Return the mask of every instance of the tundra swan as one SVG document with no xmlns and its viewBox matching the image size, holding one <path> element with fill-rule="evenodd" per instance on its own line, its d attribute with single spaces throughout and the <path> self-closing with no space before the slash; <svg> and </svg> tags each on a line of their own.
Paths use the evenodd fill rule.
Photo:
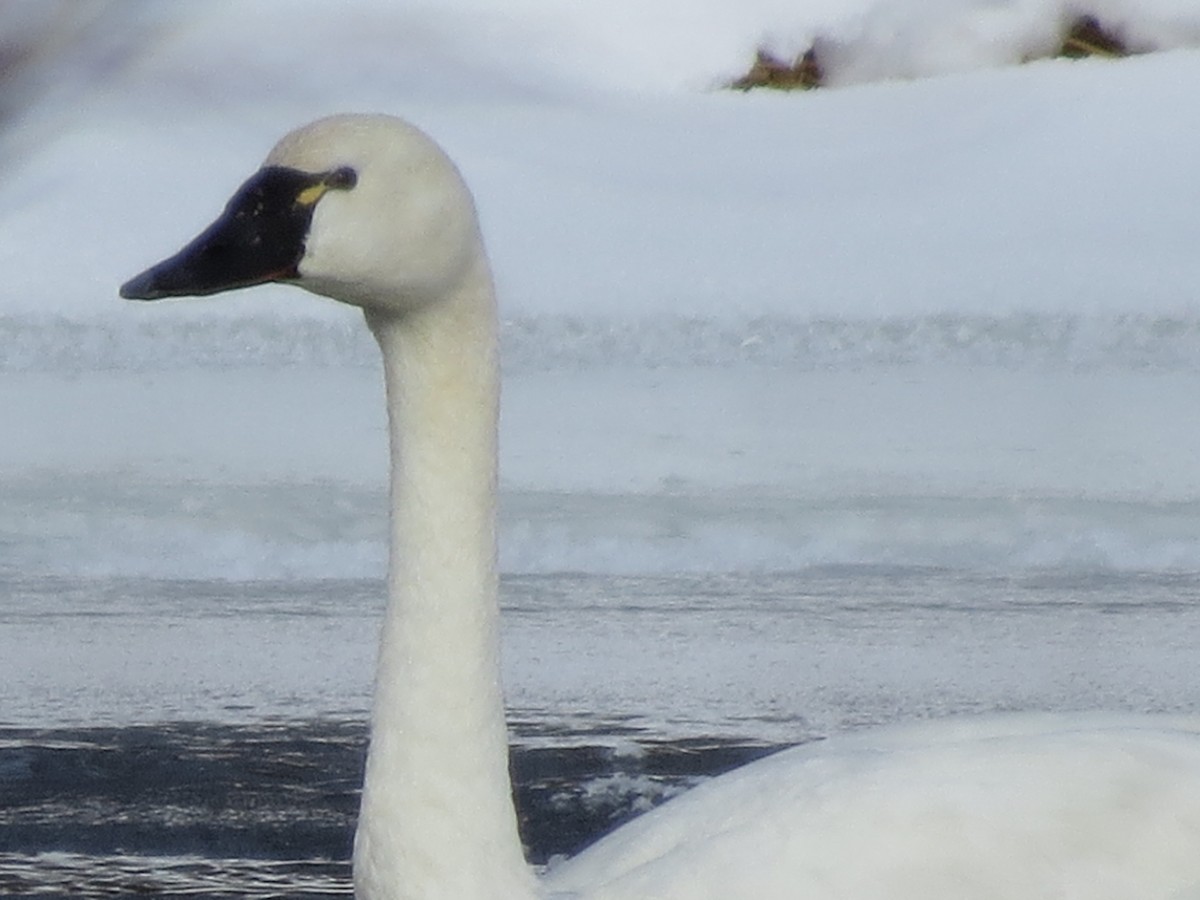
<svg viewBox="0 0 1200 900">
<path fill-rule="evenodd" d="M 124 284 L 122 296 L 139 299 L 206 294 L 280 280 L 361 308 L 382 352 L 390 432 L 391 496 L 390 570 L 374 697 L 372 731 L 354 851 L 354 877 L 358 897 L 468 900 L 567 897 L 621 900 L 736 900 L 882 898 L 895 900 L 1200 898 L 1200 722 L 1183 718 L 1047 715 L 899 727 L 837 738 L 789 750 L 711 781 L 619 829 L 576 857 L 536 877 L 524 862 L 512 803 L 499 659 L 495 518 L 498 389 L 496 312 L 492 282 L 471 196 L 451 161 L 427 136 L 401 120 L 378 114 L 324 118 L 285 136 L 212 225 L 182 251 Z"/>
</svg>

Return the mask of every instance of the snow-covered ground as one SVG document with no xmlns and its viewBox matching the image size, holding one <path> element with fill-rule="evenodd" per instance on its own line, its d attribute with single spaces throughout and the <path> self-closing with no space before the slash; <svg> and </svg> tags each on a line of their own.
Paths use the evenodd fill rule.
<svg viewBox="0 0 1200 900">
<path fill-rule="evenodd" d="M 205 223 L 283 131 L 320 114 L 348 109 L 389 111 L 413 118 L 447 146 L 477 192 L 508 313 L 582 316 L 897 316 L 934 311 L 1191 314 L 1198 274 L 1195 163 L 1200 135 L 1192 109 L 1200 50 L 1182 49 L 1125 60 L 1041 61 L 1024 67 L 1003 66 L 1057 40 L 1064 20 L 1083 4 L 1043 0 L 906 0 L 576 2 L 327 3 L 278 1 L 171 4 L 128 1 L 83 5 L 94 17 L 45 51 L 22 81 L 31 104 L 7 123 L 0 191 L 0 262 L 6 274 L 0 311 L 89 317 L 188 316 L 192 311 L 131 309 L 115 299 L 113 286 Z M 830 80 L 860 85 L 798 95 L 728 93 L 715 87 L 747 68 L 760 43 L 788 53 L 819 34 L 838 40 Z M 1139 41 L 1170 47 L 1200 44 L 1200 9 L 1187 0 L 1099 1 L 1088 8 Z M 321 308 L 279 290 L 270 309 L 315 317 Z M 38 1 L 11 5 L 10 22 L 24 10 L 75 6 Z M 262 298 L 213 305 L 242 311 L 269 308 Z"/>
</svg>

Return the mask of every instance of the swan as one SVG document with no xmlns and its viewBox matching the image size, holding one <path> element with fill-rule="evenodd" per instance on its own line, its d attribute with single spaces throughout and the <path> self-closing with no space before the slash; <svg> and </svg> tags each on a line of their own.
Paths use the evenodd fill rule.
<svg viewBox="0 0 1200 900">
<path fill-rule="evenodd" d="M 388 597 L 377 663 L 371 734 L 353 857 L 356 896 L 364 899 L 529 900 L 536 898 L 738 900 L 880 898 L 893 900 L 1200 899 L 1200 720 L 1187 717 L 1043 714 L 901 726 L 847 735 L 787 750 L 702 785 L 624 826 L 573 858 L 536 875 L 524 861 L 512 800 L 499 657 L 495 520 L 498 379 L 495 297 L 472 198 L 452 162 L 429 137 L 403 120 L 383 115 L 341 115 L 319 120 L 284 136 L 211 226 L 175 255 L 123 284 L 121 296 L 138 299 L 210 294 L 270 281 L 282 281 L 360 308 L 382 354 L 390 437 L 391 511 Z"/>
</svg>

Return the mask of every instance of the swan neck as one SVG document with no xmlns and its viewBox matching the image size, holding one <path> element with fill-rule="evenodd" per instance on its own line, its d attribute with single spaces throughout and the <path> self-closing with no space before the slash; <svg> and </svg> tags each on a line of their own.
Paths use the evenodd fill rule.
<svg viewBox="0 0 1200 900">
<path fill-rule="evenodd" d="M 485 265 L 449 297 L 400 315 L 368 313 L 368 321 L 383 354 L 390 434 L 391 472 L 391 539 L 387 604 L 378 661 L 371 736 L 355 849 L 356 895 L 362 898 L 518 899 L 533 896 L 533 880 L 523 858 L 512 799 L 500 669 L 495 526 L 498 383 L 494 298 Z"/>
</svg>

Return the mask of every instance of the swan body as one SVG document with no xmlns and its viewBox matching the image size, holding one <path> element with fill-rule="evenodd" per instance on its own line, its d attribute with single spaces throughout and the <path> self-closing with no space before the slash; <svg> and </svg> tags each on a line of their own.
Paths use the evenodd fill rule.
<svg viewBox="0 0 1200 900">
<path fill-rule="evenodd" d="M 1177 897 L 1185 887 L 1200 893 L 1200 731 L 1195 721 L 1168 722 L 1126 717 L 1006 716 L 881 729 L 794 748 L 710 781 L 626 825 L 549 874 L 545 884 L 567 895 L 594 898 L 879 898 L 915 900 L 934 898 L 1079 898 L 1121 900 L 1144 897 Z"/>
<path fill-rule="evenodd" d="M 208 293 L 281 280 L 362 308 L 382 352 L 390 428 L 392 518 L 388 598 L 378 658 L 371 738 L 354 851 L 355 894 L 364 900 L 528 900 L 539 897 L 627 900 L 799 900 L 1026 900 L 1048 898 L 1091 900 L 1200 900 L 1200 719 L 1147 717 L 1023 716 L 885 729 L 805 745 L 720 777 L 647 814 L 536 878 L 524 862 L 512 803 L 499 660 L 495 519 L 498 380 L 494 291 L 471 197 L 452 163 L 430 139 L 400 119 L 350 114 L 320 120 L 285 136 L 212 226 L 179 253 L 123 285 L 122 296 L 141 299 Z"/>
</svg>

